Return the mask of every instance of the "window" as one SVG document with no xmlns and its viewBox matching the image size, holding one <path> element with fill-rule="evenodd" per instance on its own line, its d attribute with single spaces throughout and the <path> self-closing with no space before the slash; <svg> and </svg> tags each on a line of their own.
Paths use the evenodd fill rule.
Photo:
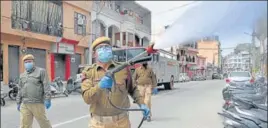
<svg viewBox="0 0 268 128">
<path fill-rule="evenodd" d="M 29 31 L 39 33 L 61 37 L 63 29 L 62 24 L 63 19 L 62 10 L 62 2 L 58 1 L 12 1 L 12 28 L 16 29 L 20 29 L 25 31 Z"/>
<path fill-rule="evenodd" d="M 127 57 L 127 60 L 131 59 L 136 56 L 145 51 L 145 49 L 143 48 L 137 48 L 135 49 L 128 49 L 124 50 L 124 49 L 117 50 L 113 50 L 114 60 L 120 62 L 125 62 Z"/>
<path fill-rule="evenodd" d="M 86 16 L 82 14 L 75 12 L 74 15 L 74 30 L 75 34 L 82 35 L 86 35 L 86 25 L 87 23 Z"/>
</svg>

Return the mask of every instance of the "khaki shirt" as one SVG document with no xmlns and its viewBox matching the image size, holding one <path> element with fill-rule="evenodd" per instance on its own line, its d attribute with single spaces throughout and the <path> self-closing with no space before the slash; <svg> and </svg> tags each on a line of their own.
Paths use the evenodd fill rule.
<svg viewBox="0 0 268 128">
<path fill-rule="evenodd" d="M 35 68 L 30 72 L 26 72 L 26 71 L 20 75 L 18 87 L 18 95 L 16 98 L 17 104 L 26 103 L 44 103 L 44 100 L 50 100 L 51 96 L 51 89 L 49 83 L 49 82 L 46 71 L 45 69 L 37 67 L 33 67 Z"/>
<path fill-rule="evenodd" d="M 85 78 L 82 83 L 81 86 L 82 92 L 82 96 L 83 98 L 85 103 L 90 104 L 90 112 L 97 115 L 102 116 L 110 116 L 117 115 L 125 111 L 119 110 L 110 105 L 110 104 L 107 98 L 107 90 L 105 89 L 101 89 L 98 84 L 101 79 L 105 74 L 105 69 L 104 69 L 96 64 L 93 64 L 93 65 L 84 69 L 83 74 Z M 119 107 L 128 108 L 130 107 L 130 102 L 128 96 L 129 93 L 135 101 L 139 104 L 144 104 L 143 100 L 138 91 L 135 87 L 132 86 L 132 80 L 130 75 L 130 71 L 126 69 L 124 69 L 119 72 L 115 73 L 115 78 L 116 86 L 113 86 L 111 90 L 111 97 L 112 103 Z M 108 70 L 114 67 L 120 63 L 118 63 L 112 62 L 109 66 Z"/>
<path fill-rule="evenodd" d="M 134 73 L 133 75 L 133 79 L 136 85 L 152 85 L 152 89 L 153 88 L 157 86 L 156 76 L 153 72 L 153 70 L 149 67 L 146 68 L 146 69 L 142 66 L 138 67 L 137 70 L 136 68 Z"/>
</svg>

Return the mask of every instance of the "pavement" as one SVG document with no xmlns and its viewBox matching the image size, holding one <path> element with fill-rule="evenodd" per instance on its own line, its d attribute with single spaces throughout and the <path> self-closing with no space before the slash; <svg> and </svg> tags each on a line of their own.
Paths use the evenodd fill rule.
<svg viewBox="0 0 268 128">
<path fill-rule="evenodd" d="M 175 89 L 171 90 L 160 90 L 159 94 L 152 97 L 152 112 L 153 116 L 151 122 L 144 122 L 142 128 L 164 128 L 162 127 L 171 128 L 223 128 L 221 117 L 217 115 L 217 112 L 221 111 L 221 107 L 223 102 L 221 92 L 221 90 L 224 86 L 224 80 L 207 80 L 205 81 L 194 81 L 183 83 L 179 83 L 175 84 Z M 77 127 L 82 128 L 88 128 L 89 114 L 89 106 L 84 103 L 80 95 L 71 95 L 68 97 L 60 97 L 52 99 L 52 107 L 47 111 L 48 117 L 52 124 L 54 128 L 73 128 Z M 16 105 L 14 101 L 8 100 L 6 106 L 1 107 L 1 128 L 18 128 L 19 124 L 19 113 L 16 109 Z M 137 127 L 142 117 L 142 112 L 130 112 L 130 118 L 133 128 Z M 34 121 L 33 128 L 37 128 L 39 127 L 35 119 Z M 133 104 L 132 107 L 137 109 L 137 105 Z"/>
</svg>

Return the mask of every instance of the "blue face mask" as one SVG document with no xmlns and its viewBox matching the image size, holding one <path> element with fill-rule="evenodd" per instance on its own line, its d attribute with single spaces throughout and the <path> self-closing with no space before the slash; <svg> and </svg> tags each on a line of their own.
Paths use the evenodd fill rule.
<svg viewBox="0 0 268 128">
<path fill-rule="evenodd" d="M 102 63 L 106 63 L 112 60 L 113 56 L 112 49 L 111 47 L 100 47 L 102 48 L 98 48 L 96 51 L 98 56 L 98 60 Z"/>
<path fill-rule="evenodd" d="M 24 66 L 26 71 L 30 71 L 33 67 L 33 62 L 26 62 L 28 63 L 24 63 Z"/>
</svg>

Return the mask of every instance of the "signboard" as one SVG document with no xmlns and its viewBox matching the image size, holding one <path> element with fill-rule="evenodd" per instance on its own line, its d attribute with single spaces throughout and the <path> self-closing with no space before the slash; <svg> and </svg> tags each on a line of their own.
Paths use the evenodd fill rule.
<svg viewBox="0 0 268 128">
<path fill-rule="evenodd" d="M 75 62 L 75 58 L 73 56 L 71 59 L 72 64 L 73 63 Z"/>
<path fill-rule="evenodd" d="M 59 43 L 58 46 L 58 53 L 67 54 L 74 54 L 74 45 L 65 43 Z"/>
</svg>

